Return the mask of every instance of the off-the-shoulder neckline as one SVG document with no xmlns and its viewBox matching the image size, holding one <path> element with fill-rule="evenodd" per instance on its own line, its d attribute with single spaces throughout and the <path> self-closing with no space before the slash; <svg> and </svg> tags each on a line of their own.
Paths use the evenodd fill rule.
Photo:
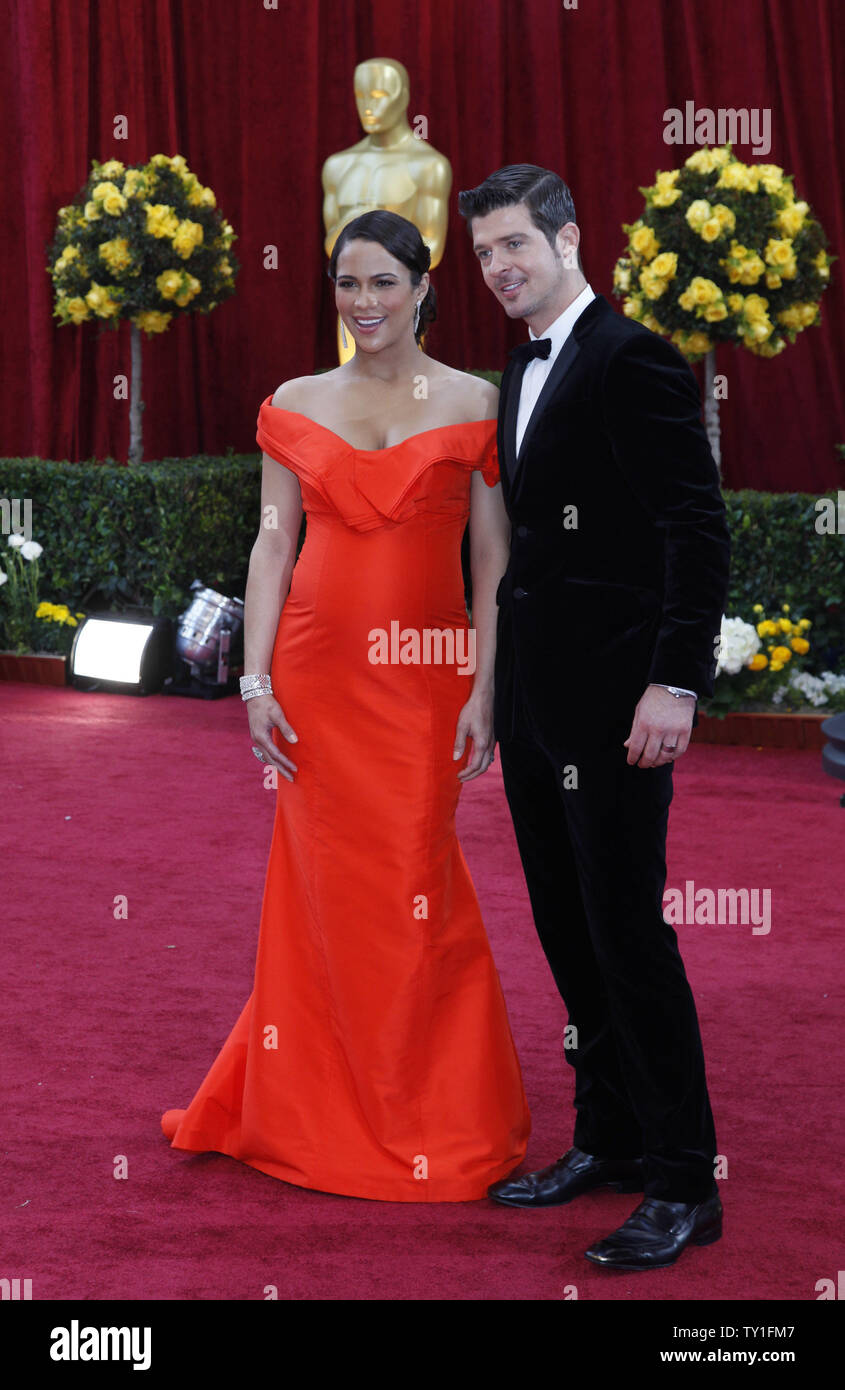
<svg viewBox="0 0 845 1390">
<path fill-rule="evenodd" d="M 497 416 L 473 421 L 457 422 L 451 424 L 436 426 L 407 437 L 402 440 L 379 449 L 360 449 L 353 445 L 341 435 L 300 412 L 292 411 L 272 405 L 272 397 L 268 396 L 263 404 L 283 413 L 305 421 L 314 427 L 330 435 L 356 454 L 378 454 L 393 450 L 412 440 L 422 438 L 433 433 L 438 433 L 448 429 L 463 429 L 477 425 L 489 426 L 496 423 Z"/>
</svg>

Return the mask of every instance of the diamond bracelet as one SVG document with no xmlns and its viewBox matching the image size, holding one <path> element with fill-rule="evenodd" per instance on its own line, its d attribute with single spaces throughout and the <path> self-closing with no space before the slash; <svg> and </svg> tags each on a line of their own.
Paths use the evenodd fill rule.
<svg viewBox="0 0 845 1390">
<path fill-rule="evenodd" d="M 262 695 L 273 694 L 270 674 L 252 674 L 240 677 L 239 682 L 242 699 L 246 700 Z"/>
</svg>

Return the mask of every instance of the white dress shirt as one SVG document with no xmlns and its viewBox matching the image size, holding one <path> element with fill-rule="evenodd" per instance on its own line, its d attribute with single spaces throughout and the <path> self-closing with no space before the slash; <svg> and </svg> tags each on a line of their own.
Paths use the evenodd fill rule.
<svg viewBox="0 0 845 1390">
<path fill-rule="evenodd" d="M 529 334 L 532 341 L 541 337 L 551 339 L 551 347 L 548 359 L 534 358 L 525 366 L 522 378 L 516 428 L 516 450 L 518 454 L 531 415 L 557 356 L 563 347 L 577 319 L 596 296 L 588 283 L 580 293 L 543 334 L 535 334 L 529 327 Z M 696 698 L 696 692 L 684 690 L 686 694 Z"/>
<path fill-rule="evenodd" d="M 567 339 L 576 320 L 596 296 L 588 283 L 580 293 L 543 334 L 535 334 L 529 327 L 529 335 L 532 340 L 542 337 L 551 339 L 551 349 L 547 359 L 534 358 L 525 367 L 522 378 L 516 429 L 516 449 L 518 453 L 532 412 L 557 356 Z"/>
</svg>

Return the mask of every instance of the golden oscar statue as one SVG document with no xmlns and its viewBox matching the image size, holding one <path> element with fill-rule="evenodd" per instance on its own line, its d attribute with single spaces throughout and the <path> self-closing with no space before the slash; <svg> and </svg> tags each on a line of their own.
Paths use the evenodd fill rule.
<svg viewBox="0 0 845 1390">
<path fill-rule="evenodd" d="M 330 156 L 324 163 L 322 174 L 326 255 L 330 255 L 336 239 L 345 224 L 365 211 L 386 208 L 415 223 L 430 251 L 432 269 L 438 264 L 443 254 L 448 218 L 448 197 L 453 175 L 448 159 L 433 148 L 408 122 L 409 80 L 407 71 L 401 62 L 388 58 L 373 58 L 358 64 L 353 75 L 356 105 L 365 136 L 360 142 Z M 341 363 L 354 355 L 354 342 L 344 348 L 338 320 L 338 353 Z M 424 118 L 417 118 L 416 124 L 425 124 Z"/>
</svg>

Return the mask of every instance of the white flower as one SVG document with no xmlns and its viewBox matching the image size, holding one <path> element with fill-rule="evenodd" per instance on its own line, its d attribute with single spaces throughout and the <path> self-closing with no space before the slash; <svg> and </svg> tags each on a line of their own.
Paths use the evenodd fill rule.
<svg viewBox="0 0 845 1390">
<path fill-rule="evenodd" d="M 793 688 L 803 695 L 806 701 L 816 707 L 828 704 L 830 694 L 835 694 L 845 690 L 845 675 L 841 676 L 826 670 L 819 677 L 803 671 L 792 671 L 788 687 L 782 686 L 773 698 L 773 702 L 780 703 L 788 688 Z"/>
<path fill-rule="evenodd" d="M 43 548 L 37 541 L 24 541 L 20 548 L 21 554 L 25 560 L 30 561 L 38 558 L 43 552 Z"/>
<path fill-rule="evenodd" d="M 0 570 L 0 585 L 6 583 L 8 579 L 8 575 L 4 571 Z"/>
<path fill-rule="evenodd" d="M 723 671 L 728 674 L 736 674 L 745 667 L 752 656 L 759 651 L 761 643 L 755 628 L 750 624 L 737 617 L 729 618 L 723 616 L 722 621 L 717 666 L 717 675 Z"/>
<path fill-rule="evenodd" d="M 7 543 L 9 547 L 20 548 L 25 544 L 25 537 L 19 533 L 13 531 L 8 537 Z"/>
</svg>

